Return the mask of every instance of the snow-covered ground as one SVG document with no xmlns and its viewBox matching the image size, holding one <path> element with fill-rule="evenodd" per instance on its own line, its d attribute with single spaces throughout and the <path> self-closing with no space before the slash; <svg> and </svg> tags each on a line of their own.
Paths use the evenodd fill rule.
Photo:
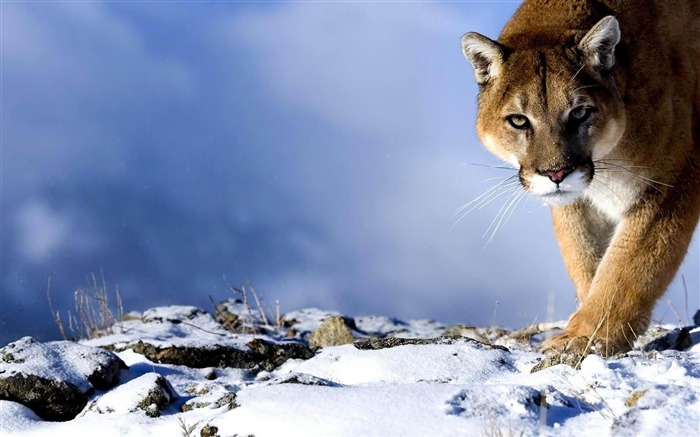
<svg viewBox="0 0 700 437">
<path fill-rule="evenodd" d="M 605 436 L 700 436 L 700 327 L 690 332 L 693 345 L 683 351 L 636 351 L 607 361 L 595 356 L 585 357 L 579 371 L 562 364 L 531 374 L 530 369 L 543 358 L 531 346 L 503 337 L 494 341 L 497 346 L 452 336 L 425 342 L 407 341 L 392 345 L 348 344 L 320 349 L 310 359 L 291 359 L 271 370 L 210 367 L 202 368 L 155 363 L 128 346 L 140 341 L 165 347 L 174 345 L 205 348 L 218 344 L 245 348 L 250 339 L 259 338 L 282 344 L 287 336 L 304 340 L 325 318 L 336 314 L 315 310 L 298 311 L 285 317 L 297 322 L 272 334 L 229 332 L 210 315 L 180 307 L 154 309 L 137 319 L 121 323 L 111 335 L 80 343 L 87 346 L 111 346 L 129 368 L 122 370 L 119 384 L 110 390 L 93 392 L 86 407 L 75 419 L 64 422 L 46 422 L 25 406 L 9 401 L 0 401 L 0 431 L 3 436 L 217 436 L 512 436 L 548 435 Z M 403 322 L 384 317 L 354 317 L 354 336 L 389 336 L 416 339 L 437 338 L 444 330 L 444 325 L 429 321 Z M 166 406 L 152 415 L 137 407 L 150 387 L 167 385 L 163 398 Z M 495 330 L 473 330 L 493 340 Z M 41 369 L 58 374 L 62 369 Z"/>
</svg>

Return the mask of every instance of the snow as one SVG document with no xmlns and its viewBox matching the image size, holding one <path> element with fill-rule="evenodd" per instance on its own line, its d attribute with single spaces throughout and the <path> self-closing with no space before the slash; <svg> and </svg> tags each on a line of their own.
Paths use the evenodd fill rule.
<svg viewBox="0 0 700 437">
<path fill-rule="evenodd" d="M 149 372 L 125 383 L 101 396 L 93 403 L 89 404 L 86 410 L 82 414 L 125 414 L 138 412 L 138 404 L 142 401 L 149 391 L 156 387 L 156 382 L 159 377 L 158 373 L 154 372 Z"/>
<path fill-rule="evenodd" d="M 145 312 L 137 319 L 121 322 L 113 329 L 115 333 L 84 342 L 85 345 L 94 346 L 114 345 L 119 349 L 124 349 L 127 345 L 142 341 L 162 348 L 169 347 L 196 347 L 204 345 L 214 346 L 220 345 L 246 349 L 245 343 L 251 340 L 254 336 L 245 336 L 231 337 L 228 331 L 209 314 L 198 308 L 191 306 L 172 306 L 154 308 Z"/>
<path fill-rule="evenodd" d="M 530 370 L 542 356 L 525 345 L 506 351 L 463 339 L 435 344 L 417 345 L 409 344 L 381 349 L 361 350 L 352 345 L 324 348 L 309 360 L 291 360 L 271 372 L 224 368 L 193 369 L 181 366 L 154 363 L 129 349 L 116 353 L 130 368 L 122 371 L 119 385 L 108 391 L 97 391 L 81 414 L 70 422 L 46 423 L 25 407 L 10 401 L 0 401 L 0 429 L 2 436 L 70 436 L 96 433 L 101 436 L 187 435 L 182 427 L 191 428 L 193 437 L 206 425 L 218 427 L 218 435 L 293 436 L 467 436 L 477 435 L 610 436 L 700 435 L 700 348 L 697 344 L 684 351 L 645 352 L 638 349 L 622 357 L 607 360 L 591 355 L 582 360 L 580 371 L 561 364 L 530 375 Z M 224 332 L 212 317 L 188 307 L 166 307 L 142 314 L 166 322 L 122 322 L 119 333 L 82 344 L 133 343 L 143 338 L 167 344 L 209 345 L 211 341 L 243 344 L 248 337 Z M 401 337 L 434 338 L 443 325 L 427 321 L 403 322 L 376 316 L 355 317 L 358 331 L 377 334 L 392 332 Z M 155 419 L 134 408 L 145 391 L 154 386 L 157 375 L 165 376 L 178 398 Z M 304 309 L 293 314 L 301 325 L 293 328 L 310 333 L 324 317 L 337 313 Z M 691 332 L 697 342 L 700 327 Z M 53 366 L 51 372 L 64 371 Z"/>
</svg>

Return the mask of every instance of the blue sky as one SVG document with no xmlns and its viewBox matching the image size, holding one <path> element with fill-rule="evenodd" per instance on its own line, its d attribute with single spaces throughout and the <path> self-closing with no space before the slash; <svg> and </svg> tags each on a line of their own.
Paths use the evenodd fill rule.
<svg viewBox="0 0 700 437">
<path fill-rule="evenodd" d="M 58 337 L 45 296 L 49 276 L 54 307 L 64 312 L 73 308 L 73 290 L 86 287 L 89 274 L 103 272 L 110 287 L 118 287 L 127 310 L 143 310 L 155 305 L 190 304 L 210 309 L 209 295 L 216 300 L 228 298 L 227 281 L 240 286 L 250 280 L 271 308 L 278 299 L 283 312 L 313 305 L 354 315 L 377 313 L 403 318 L 433 318 L 448 322 L 519 327 L 535 320 L 564 319 L 575 308 L 574 293 L 556 246 L 547 209 L 531 199 L 522 203 L 487 247 L 483 235 L 502 204 L 500 199 L 454 224 L 453 211 L 510 173 L 470 164 L 499 164 L 480 145 L 474 131 L 477 88 L 458 44 L 462 33 L 475 30 L 495 38 L 518 4 L 506 2 L 446 3 L 97 3 L 8 3 L 2 2 L 2 214 L 1 343 L 29 334 L 45 340 Z M 691 311 L 698 306 L 698 240 L 684 266 Z M 667 295 L 683 316 L 686 308 L 684 288 L 676 281 Z M 669 322 L 676 320 L 666 302 L 660 302 L 655 316 Z"/>
</svg>

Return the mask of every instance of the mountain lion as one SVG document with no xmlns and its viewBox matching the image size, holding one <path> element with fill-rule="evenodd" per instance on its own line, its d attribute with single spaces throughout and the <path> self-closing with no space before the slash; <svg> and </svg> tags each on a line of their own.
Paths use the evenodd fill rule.
<svg viewBox="0 0 700 437">
<path fill-rule="evenodd" d="M 684 257 L 700 214 L 700 1 L 694 0 L 525 0 L 496 41 L 471 31 L 462 37 L 462 51 L 472 65 L 479 87 L 477 133 L 489 151 L 516 167 L 522 187 L 551 207 L 555 232 L 569 275 L 575 284 L 579 305 L 563 332 L 544 341 L 540 350 L 555 354 L 572 353 L 582 355 L 592 352 L 605 356 L 630 350 L 636 337 L 647 329 L 654 305 L 668 287 Z"/>
</svg>

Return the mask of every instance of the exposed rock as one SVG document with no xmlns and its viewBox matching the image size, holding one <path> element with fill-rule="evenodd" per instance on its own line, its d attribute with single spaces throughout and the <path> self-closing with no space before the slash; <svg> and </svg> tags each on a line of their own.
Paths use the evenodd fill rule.
<svg viewBox="0 0 700 437">
<path fill-rule="evenodd" d="M 455 324 L 450 326 L 446 328 L 442 335 L 450 337 L 464 337 L 473 339 L 479 341 L 483 343 L 488 343 L 490 342 L 487 336 L 483 334 L 483 329 L 478 328 L 473 326 L 467 326 L 459 324 Z"/>
<path fill-rule="evenodd" d="M 30 408 L 43 419 L 53 421 L 63 421 L 73 419 L 85 406 L 94 389 L 105 390 L 115 385 L 119 380 L 120 370 L 128 367 L 116 355 L 103 349 L 86 346 L 67 341 L 43 343 L 39 343 L 30 337 L 25 337 L 0 349 L 0 399 L 9 400 L 20 403 Z"/>
<path fill-rule="evenodd" d="M 230 367 L 248 369 L 258 368 L 264 370 L 273 370 L 291 358 L 300 359 L 307 359 L 313 356 L 313 352 L 303 344 L 298 342 L 273 342 L 257 338 L 246 343 L 247 349 L 221 345 L 216 345 L 204 347 L 180 347 L 174 346 L 160 347 L 140 341 L 130 347 L 137 353 L 142 354 L 152 361 L 163 364 L 183 365 L 192 368 L 223 367 Z"/>
<path fill-rule="evenodd" d="M 201 408 L 216 408 L 227 407 L 228 411 L 239 406 L 236 401 L 236 394 L 233 392 L 226 391 L 213 394 L 209 394 L 191 399 L 181 406 L 181 411 L 185 412 Z"/>
<path fill-rule="evenodd" d="M 121 332 L 135 331 L 143 333 L 137 342 L 133 336 L 121 334 L 111 335 L 88 341 L 85 343 L 110 349 L 118 352 L 129 349 L 145 356 L 150 360 L 162 364 L 170 364 L 187 366 L 191 368 L 229 367 L 245 369 L 272 370 L 291 358 L 307 359 L 313 356 L 313 352 L 300 340 L 293 339 L 278 341 L 258 338 L 250 334 L 234 334 L 227 330 L 209 314 L 201 309 L 189 306 L 170 306 L 154 308 L 146 311 L 140 319 L 121 323 Z M 216 378 L 215 372 L 209 377 Z"/>
<path fill-rule="evenodd" d="M 159 417 L 162 410 L 172 403 L 177 396 L 166 378 L 156 373 L 151 372 L 145 374 L 118 387 L 111 391 L 106 393 L 96 400 L 92 402 L 84 414 L 91 412 L 102 414 L 117 413 L 122 414 L 135 412 L 140 410 L 150 417 Z"/>
<path fill-rule="evenodd" d="M 508 348 L 503 346 L 484 343 L 467 337 L 441 337 L 425 339 L 391 337 L 380 339 L 365 339 L 356 341 L 354 345 L 357 349 L 364 350 L 374 350 L 388 348 L 405 345 L 426 345 L 431 344 L 446 345 L 464 342 L 470 343 L 476 346 L 488 349 L 496 349 L 508 352 Z"/>
<path fill-rule="evenodd" d="M 672 330 L 668 330 L 661 327 L 653 327 L 647 331 L 641 340 L 644 345 L 641 349 L 648 352 L 651 351 L 676 350 L 682 351 L 693 345 L 690 332 L 692 328 L 690 327 L 677 328 Z"/>
<path fill-rule="evenodd" d="M 172 305 L 170 306 L 152 308 L 143 313 L 140 320 L 144 323 L 162 323 L 166 322 L 176 324 L 178 324 L 189 321 L 194 321 L 203 316 L 207 316 L 209 314 L 202 309 L 191 306 L 184 306 Z"/>
<path fill-rule="evenodd" d="M 254 334 L 268 331 L 264 321 L 259 312 L 253 311 L 251 307 L 239 299 L 230 299 L 220 303 L 216 307 L 215 316 L 217 321 L 221 323 L 227 330 L 237 333 Z"/>
<path fill-rule="evenodd" d="M 348 322 L 342 316 L 333 316 L 323 321 L 317 329 L 313 331 L 309 338 L 309 344 L 312 349 L 318 349 L 330 346 L 336 346 L 353 343 L 355 340 Z"/>
<path fill-rule="evenodd" d="M 304 309 L 290 312 L 280 317 L 279 324 L 283 335 L 297 338 L 308 341 L 309 336 L 327 319 L 333 317 L 343 317 L 339 312 L 322 310 L 315 308 Z M 348 325 L 352 330 L 355 325 L 354 319 L 348 317 L 344 317 Z"/>
<path fill-rule="evenodd" d="M 630 407 L 635 407 L 638 405 L 640 398 L 641 398 L 646 394 L 647 390 L 643 390 L 638 390 L 633 392 L 625 401 L 625 406 Z"/>
<path fill-rule="evenodd" d="M 267 382 L 268 385 L 287 384 L 298 384 L 312 386 L 317 386 L 340 387 L 341 384 L 308 374 L 302 373 L 292 373 L 273 379 Z"/>
<path fill-rule="evenodd" d="M 542 360 L 531 369 L 530 373 L 534 373 L 556 365 L 563 364 L 567 365 L 576 369 L 580 369 L 581 363 L 585 357 L 585 355 L 574 353 L 554 353 L 545 356 Z"/>
<path fill-rule="evenodd" d="M 160 411 L 169 405 L 176 397 L 172 388 L 166 379 L 160 375 L 156 375 L 153 386 L 148 391 L 143 399 L 137 404 L 137 408 L 142 410 L 150 417 L 160 417 Z M 152 375 L 147 374 L 140 377 L 148 376 L 152 378 Z"/>
<path fill-rule="evenodd" d="M 257 338 L 245 344 L 258 355 L 255 359 L 261 369 L 269 371 L 273 370 L 281 365 L 290 359 L 308 359 L 314 356 L 314 352 L 303 344 L 296 341 L 272 342 Z"/>
<path fill-rule="evenodd" d="M 218 428 L 214 426 L 209 425 L 205 425 L 201 430 L 200 433 L 200 437 L 218 437 Z"/>
<path fill-rule="evenodd" d="M 256 358 L 258 357 L 250 351 L 236 348 L 231 346 L 218 345 L 214 345 L 206 347 L 187 347 L 169 346 L 161 347 L 140 341 L 130 346 L 133 351 L 143 355 L 153 362 L 164 364 L 171 364 L 187 366 L 191 368 L 223 367 L 252 368 L 257 364 Z"/>
<path fill-rule="evenodd" d="M 16 374 L 0 380 L 0 399 L 9 400 L 20 403 L 30 408 L 41 418 L 50 421 L 65 421 L 73 419 L 87 404 L 89 391 L 81 391 L 76 385 L 66 382 L 46 379 L 33 375 Z"/>
</svg>

